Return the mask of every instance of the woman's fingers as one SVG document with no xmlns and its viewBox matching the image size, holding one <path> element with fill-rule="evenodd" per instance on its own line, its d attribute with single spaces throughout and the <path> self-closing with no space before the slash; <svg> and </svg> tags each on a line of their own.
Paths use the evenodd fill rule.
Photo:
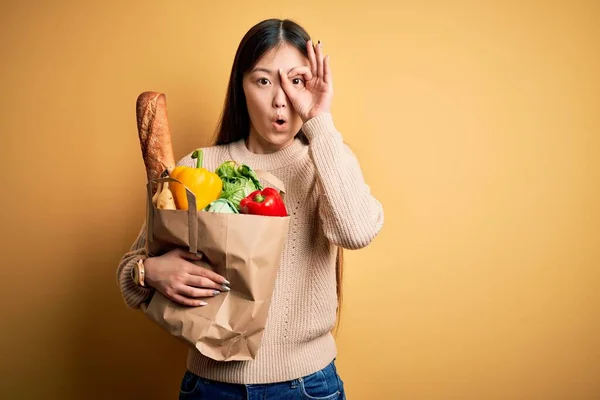
<svg viewBox="0 0 600 400">
<path fill-rule="evenodd" d="M 186 278 L 184 283 L 189 286 L 200 288 L 215 289 L 221 291 L 229 291 L 230 287 L 227 285 L 218 283 L 214 281 L 202 276 L 193 275 L 189 274 Z"/>
<path fill-rule="evenodd" d="M 311 67 L 307 66 L 299 66 L 292 68 L 287 74 L 288 80 L 297 77 L 298 75 L 302 76 L 305 82 L 306 82 L 310 81 L 313 77 L 312 70 L 311 72 Z"/>
<path fill-rule="evenodd" d="M 319 78 L 323 78 L 324 74 L 323 65 L 322 44 L 319 42 L 316 47 L 316 52 L 317 72 L 317 77 Z"/>
<path fill-rule="evenodd" d="M 194 261 L 200 260 L 203 258 L 203 254 L 201 253 L 196 254 L 188 252 L 182 248 L 177 248 L 175 251 L 180 257 L 187 260 Z"/>
<path fill-rule="evenodd" d="M 279 69 L 279 74 L 280 78 L 281 86 L 283 89 L 288 98 L 294 103 L 295 97 L 296 99 L 296 94 L 293 89 L 294 89 L 292 83 L 290 82 L 288 77 L 286 73 L 281 69 Z"/>
<path fill-rule="evenodd" d="M 184 296 L 177 294 L 173 296 L 170 299 L 178 303 L 183 305 L 192 307 L 205 306 L 208 304 L 206 301 L 195 299 L 188 298 Z"/>
<path fill-rule="evenodd" d="M 216 296 L 222 293 L 221 291 L 212 289 L 200 288 L 190 286 L 186 285 L 181 285 L 178 290 L 178 294 L 191 299 L 196 299 Z"/>
<path fill-rule="evenodd" d="M 173 300 L 183 305 L 195 307 L 200 306 L 204 306 L 208 304 L 204 299 L 217 296 L 222 293 L 230 290 L 228 286 L 221 286 L 212 281 L 207 278 L 191 275 L 189 275 L 186 282 L 177 286 L 176 288 L 169 292 L 167 292 L 167 296 Z"/>
<path fill-rule="evenodd" d="M 323 64 L 324 62 L 324 74 L 323 79 L 325 83 L 331 86 L 332 82 L 332 78 L 330 64 L 330 58 L 328 54 L 324 59 Z"/>
<path fill-rule="evenodd" d="M 312 40 L 308 40 L 310 41 L 307 41 L 307 50 L 310 67 L 312 74 L 315 75 L 317 74 L 317 60 L 315 52 L 315 48 L 314 48 Z"/>
<path fill-rule="evenodd" d="M 185 271 L 189 274 L 195 276 L 207 278 L 212 281 L 217 283 L 220 285 L 229 285 L 230 283 L 225 278 L 209 269 L 192 263 L 189 263 Z"/>
<path fill-rule="evenodd" d="M 203 254 L 201 253 L 196 254 L 190 253 L 182 249 L 180 249 L 179 255 L 185 260 L 187 261 L 188 268 L 184 269 L 191 275 L 204 277 L 221 285 L 229 285 L 230 283 L 222 276 L 214 272 L 210 269 L 193 263 L 192 261 L 199 261 L 203 259 Z M 206 265 L 206 263 L 201 263 Z"/>
</svg>

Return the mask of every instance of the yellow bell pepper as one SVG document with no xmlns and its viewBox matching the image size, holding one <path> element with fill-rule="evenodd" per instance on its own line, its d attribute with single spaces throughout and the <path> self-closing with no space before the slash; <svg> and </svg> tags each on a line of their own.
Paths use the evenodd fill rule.
<svg viewBox="0 0 600 400">
<path fill-rule="evenodd" d="M 221 193 L 223 184 L 221 178 L 216 174 L 202 167 L 203 163 L 203 153 L 200 148 L 192 153 L 192 158 L 197 159 L 197 163 L 196 167 L 178 166 L 171 172 L 170 177 L 176 179 L 193 192 L 196 198 L 196 202 L 197 210 L 202 210 L 213 201 L 219 198 Z M 185 188 L 180 184 L 176 182 L 170 182 L 170 187 L 178 210 L 188 210 L 188 203 Z"/>
</svg>

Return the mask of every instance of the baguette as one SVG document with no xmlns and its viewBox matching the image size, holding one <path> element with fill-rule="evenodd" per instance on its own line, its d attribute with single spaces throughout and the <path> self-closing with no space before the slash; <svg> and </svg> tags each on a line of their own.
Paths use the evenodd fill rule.
<svg viewBox="0 0 600 400">
<path fill-rule="evenodd" d="M 138 96 L 136 104 L 136 111 L 138 132 L 142 154 L 147 174 L 148 182 L 154 179 L 161 177 L 163 173 L 170 174 L 175 166 L 170 130 L 169 129 L 165 94 L 154 92 L 144 92 Z"/>
</svg>

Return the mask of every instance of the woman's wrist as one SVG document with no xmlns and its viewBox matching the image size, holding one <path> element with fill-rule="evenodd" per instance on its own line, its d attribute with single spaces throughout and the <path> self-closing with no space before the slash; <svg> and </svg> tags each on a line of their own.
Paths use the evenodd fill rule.
<svg viewBox="0 0 600 400">
<path fill-rule="evenodd" d="M 136 285 L 140 287 L 149 288 L 153 287 L 151 276 L 149 279 L 148 272 L 148 265 L 154 264 L 152 260 L 151 262 L 151 258 L 138 258 L 131 271 L 131 275 L 132 279 Z M 149 269 L 152 270 L 152 267 Z"/>
<path fill-rule="evenodd" d="M 143 262 L 144 266 L 145 274 L 144 273 L 146 287 L 148 287 L 153 288 L 154 286 L 154 280 L 153 282 L 154 272 L 155 261 L 154 257 L 147 257 L 149 258 L 145 258 Z"/>
<path fill-rule="evenodd" d="M 313 138 L 325 133 L 337 131 L 334 124 L 332 114 L 330 113 L 321 113 L 306 121 L 303 125 L 302 130 L 310 142 Z"/>
</svg>

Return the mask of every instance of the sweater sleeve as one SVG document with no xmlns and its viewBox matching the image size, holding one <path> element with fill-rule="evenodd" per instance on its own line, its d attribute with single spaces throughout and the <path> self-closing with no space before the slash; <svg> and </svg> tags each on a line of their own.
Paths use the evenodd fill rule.
<svg viewBox="0 0 600 400">
<path fill-rule="evenodd" d="M 315 165 L 319 191 L 319 213 L 326 237 L 334 244 L 347 249 L 358 249 L 367 246 L 379 232 L 384 220 L 382 204 L 371 195 L 369 186 L 365 183 L 362 172 L 356 157 L 347 145 L 343 143 L 342 135 L 335 128 L 331 114 L 322 114 L 311 119 L 304 124 L 302 129 L 309 141 L 309 153 Z"/>
<path fill-rule="evenodd" d="M 117 269 L 117 279 L 122 295 L 127 306 L 134 309 L 139 308 L 141 304 L 148 301 L 154 292 L 154 288 L 142 287 L 138 286 L 134 281 L 132 277 L 132 269 L 139 259 L 147 259 L 145 247 L 146 237 L 146 224 L 144 223 L 135 241 L 128 252 L 123 255 Z"/>
</svg>

